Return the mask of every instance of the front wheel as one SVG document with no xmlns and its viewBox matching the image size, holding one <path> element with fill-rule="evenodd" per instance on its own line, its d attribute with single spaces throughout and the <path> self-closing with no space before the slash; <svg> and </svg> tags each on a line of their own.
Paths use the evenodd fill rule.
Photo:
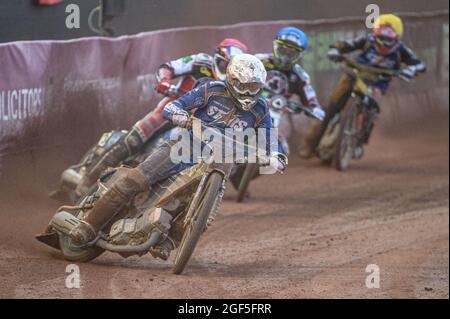
<svg viewBox="0 0 450 319">
<path fill-rule="evenodd" d="M 340 129 L 338 137 L 336 144 L 335 157 L 335 166 L 338 171 L 343 171 L 347 170 L 351 163 L 353 156 L 354 148 L 356 144 L 357 137 L 357 133 L 356 122 L 358 114 L 358 105 L 355 99 L 345 110 L 341 121 Z"/>
<path fill-rule="evenodd" d="M 206 226 L 209 215 L 216 205 L 216 200 L 223 182 L 223 176 L 217 172 L 213 172 L 208 178 L 206 182 L 202 193 L 198 202 L 198 206 L 195 210 L 193 216 L 185 230 L 175 259 L 175 264 L 173 270 L 173 274 L 181 274 L 194 251 L 198 241 Z"/>
</svg>

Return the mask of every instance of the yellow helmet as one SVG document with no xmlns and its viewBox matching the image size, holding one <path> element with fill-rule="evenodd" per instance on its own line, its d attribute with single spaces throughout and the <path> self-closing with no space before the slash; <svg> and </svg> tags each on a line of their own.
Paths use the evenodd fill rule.
<svg viewBox="0 0 450 319">
<path fill-rule="evenodd" d="M 381 26 L 388 26 L 392 28 L 399 38 L 403 35 L 404 28 L 403 25 L 401 18 L 393 14 L 383 14 L 378 17 L 375 22 L 374 29 L 376 29 L 380 27 Z"/>
</svg>

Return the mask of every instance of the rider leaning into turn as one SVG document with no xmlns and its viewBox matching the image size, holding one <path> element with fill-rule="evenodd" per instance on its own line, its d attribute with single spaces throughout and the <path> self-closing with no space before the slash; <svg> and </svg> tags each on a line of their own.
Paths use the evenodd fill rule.
<svg viewBox="0 0 450 319">
<path fill-rule="evenodd" d="M 192 76 L 197 81 L 203 78 L 213 78 L 217 80 L 225 80 L 227 66 L 230 60 L 234 55 L 247 52 L 247 46 L 238 40 L 229 38 L 222 41 L 217 47 L 213 56 L 204 53 L 200 53 L 188 56 L 172 61 L 163 64 L 158 68 L 156 76 L 158 83 L 156 88 L 157 92 L 166 96 L 160 101 L 155 109 L 144 117 L 135 123 L 131 130 L 120 140 L 116 144 L 112 149 L 101 158 L 91 170 L 84 175 L 76 190 L 78 196 L 84 194 L 88 189 L 99 177 L 102 172 L 108 167 L 114 167 L 129 156 L 133 155 L 138 152 L 141 148 L 154 134 L 159 129 L 167 122 L 163 116 L 163 111 L 165 106 L 176 98 L 177 92 L 172 92 L 173 87 L 172 83 L 174 79 L 187 75 Z M 185 83 L 183 90 L 188 91 L 194 87 L 196 83 Z"/>
<path fill-rule="evenodd" d="M 187 127 L 190 122 L 189 110 L 196 109 L 194 116 L 203 122 L 212 124 L 220 129 L 231 128 L 242 131 L 248 128 L 260 128 L 265 129 L 266 134 L 270 134 L 272 123 L 269 111 L 265 100 L 259 96 L 266 79 L 266 72 L 260 60 L 250 54 L 239 54 L 234 57 L 227 69 L 226 81 L 210 81 L 203 84 L 165 106 L 163 114 L 166 119 L 181 127 Z M 192 165 L 191 163 L 174 163 L 169 156 L 172 148 L 178 141 L 168 140 L 150 154 L 148 158 L 134 169 L 130 169 L 127 173 L 117 179 L 112 185 L 98 200 L 81 223 L 71 231 L 70 235 L 76 244 L 85 244 L 95 239 L 99 229 L 110 220 L 139 192 L 151 189 L 152 185 L 167 178 Z M 169 257 L 170 251 L 175 247 L 175 243 L 168 237 L 151 252 L 156 256 L 165 259 Z M 284 154 L 275 151 L 269 154 L 272 158 L 271 165 L 278 170 L 284 170 L 287 160 Z M 268 149 L 272 148 L 270 139 L 266 139 Z"/>
<path fill-rule="evenodd" d="M 268 73 L 265 89 L 273 94 L 282 95 L 289 98 L 293 95 L 297 95 L 303 104 L 310 107 L 315 115 L 320 118 L 324 116 L 324 111 L 322 110 L 316 93 L 310 82 L 310 77 L 300 64 L 300 62 L 308 46 L 308 40 L 306 34 L 300 29 L 293 27 L 287 27 L 281 29 L 276 36 L 273 43 L 273 53 L 256 55 L 263 63 Z"/>
<path fill-rule="evenodd" d="M 356 51 L 361 51 L 357 57 L 356 62 L 363 65 L 390 70 L 400 70 L 403 63 L 408 66 L 400 71 L 400 76 L 409 79 L 411 79 L 426 71 L 426 67 L 406 45 L 401 40 L 403 33 L 403 24 L 400 18 L 392 14 L 380 15 L 376 22 L 372 33 L 366 36 L 350 41 L 339 41 L 330 47 L 328 57 L 333 61 L 340 62 L 342 58 L 342 54 L 350 53 Z M 330 98 L 329 103 L 326 109 L 326 116 L 323 122 L 315 121 L 306 139 L 307 149 L 303 150 L 301 155 L 307 158 L 313 155 L 323 135 L 330 120 L 343 109 L 351 95 L 354 79 L 351 74 L 346 73 L 340 79 L 335 89 Z M 380 80 L 374 83 L 368 83 L 371 88 L 371 102 L 378 111 L 379 102 L 381 98 L 387 91 L 391 78 Z"/>
<path fill-rule="evenodd" d="M 303 104 L 309 106 L 317 118 L 323 118 L 325 114 L 321 107 L 315 91 L 310 82 L 310 77 L 300 64 L 301 59 L 308 46 L 308 40 L 306 34 L 297 28 L 293 27 L 288 27 L 280 29 L 273 42 L 273 53 L 261 53 L 256 55 L 263 63 L 267 72 L 267 78 L 264 90 L 271 95 L 282 95 L 288 99 L 294 95 L 298 96 Z M 237 190 L 246 166 L 242 165 L 237 167 L 235 172 L 230 177 L 230 181 Z M 280 144 L 286 154 L 288 154 L 288 146 L 283 144 L 284 139 L 280 139 Z"/>
</svg>

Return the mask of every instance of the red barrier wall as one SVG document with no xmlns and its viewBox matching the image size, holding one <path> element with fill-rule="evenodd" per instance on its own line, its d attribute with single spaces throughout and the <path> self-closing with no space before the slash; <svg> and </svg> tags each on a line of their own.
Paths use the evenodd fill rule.
<svg viewBox="0 0 450 319">
<path fill-rule="evenodd" d="M 327 62 L 325 55 L 328 45 L 336 39 L 365 32 L 361 18 L 309 22 L 305 21 L 292 21 L 249 23 L 222 27 L 204 27 L 159 31 L 111 39 L 101 38 L 91 38 L 68 41 L 19 42 L 0 44 L 0 166 L 1 186 L 14 184 L 16 175 L 58 175 L 61 168 L 76 161 L 83 150 L 97 139 L 102 131 L 113 128 L 127 128 L 155 105 L 158 98 L 153 91 L 154 81 L 153 73 L 161 62 L 195 52 L 213 52 L 215 44 L 225 37 L 235 37 L 246 42 L 252 52 L 270 52 L 272 38 L 279 28 L 286 25 L 300 26 L 310 34 L 311 48 L 304 60 L 305 67 L 310 71 L 323 103 L 340 73 L 337 67 Z M 407 18 L 405 42 L 415 48 L 428 65 L 430 72 L 426 77 L 409 86 L 394 84 L 395 93 L 387 97 L 392 116 L 388 116 L 390 125 L 405 118 L 412 120 L 422 116 L 424 110 L 448 112 L 448 12 L 436 15 Z M 17 162 L 29 163 L 25 172 L 21 169 L 16 171 Z M 48 166 L 55 159 L 59 160 L 58 165 Z"/>
</svg>

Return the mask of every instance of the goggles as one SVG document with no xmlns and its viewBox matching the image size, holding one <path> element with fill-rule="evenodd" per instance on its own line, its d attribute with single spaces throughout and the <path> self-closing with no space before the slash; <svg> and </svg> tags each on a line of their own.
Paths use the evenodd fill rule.
<svg viewBox="0 0 450 319">
<path fill-rule="evenodd" d="M 236 79 L 234 79 L 231 84 L 236 92 L 242 95 L 248 95 L 253 96 L 257 95 L 262 88 L 264 84 L 255 82 L 243 83 Z"/>
<path fill-rule="evenodd" d="M 274 40 L 275 44 L 279 54 L 290 58 L 296 58 L 301 55 L 304 50 L 303 48 L 290 44 L 282 40 Z"/>
<path fill-rule="evenodd" d="M 383 47 L 390 48 L 396 45 L 397 41 L 397 39 L 389 37 L 383 36 L 376 36 L 376 39 L 375 39 L 377 43 L 378 44 Z"/>
<path fill-rule="evenodd" d="M 375 39 L 378 45 L 379 45 L 383 47 L 390 48 L 397 44 L 398 38 L 397 34 L 395 32 L 392 28 L 385 26 L 380 26 L 375 32 Z"/>
</svg>

